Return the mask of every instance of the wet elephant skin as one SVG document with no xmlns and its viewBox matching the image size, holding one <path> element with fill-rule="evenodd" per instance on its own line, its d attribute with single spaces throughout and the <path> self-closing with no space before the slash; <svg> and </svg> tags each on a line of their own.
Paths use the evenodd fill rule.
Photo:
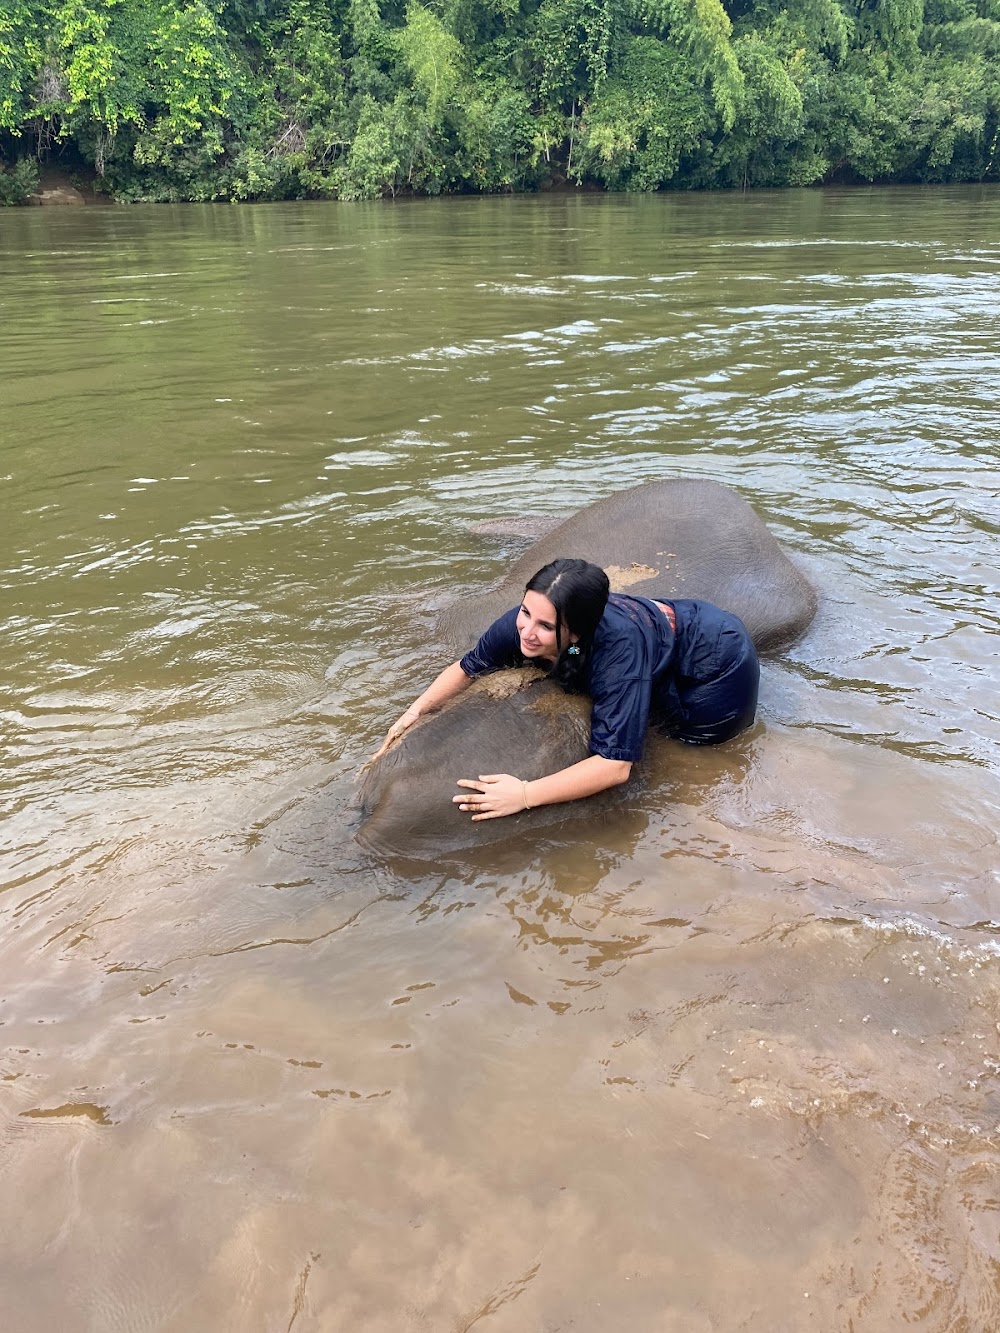
<svg viewBox="0 0 1000 1333">
<path fill-rule="evenodd" d="M 678 479 L 653 482 L 613 494 L 574 514 L 530 546 L 515 562 L 505 580 L 490 590 L 462 598 L 443 611 L 439 624 L 443 640 L 465 651 L 491 622 L 520 601 L 526 583 L 538 569 L 554 559 L 567 556 L 586 559 L 607 569 L 613 590 L 653 598 L 698 598 L 734 612 L 744 621 L 759 651 L 768 652 L 789 644 L 807 628 L 816 611 L 816 595 L 807 579 L 786 556 L 777 540 L 746 500 L 724 484 L 707 480 Z"/>
<path fill-rule="evenodd" d="M 527 580 L 543 565 L 560 556 L 584 557 L 607 568 L 613 588 L 645 597 L 700 597 L 741 616 L 761 652 L 787 644 L 803 632 L 816 612 L 816 593 L 748 503 L 729 488 L 711 481 L 676 480 L 655 482 L 614 494 L 575 514 L 529 547 L 497 588 L 461 599 L 441 614 L 441 638 L 464 652 L 493 619 L 518 603 Z M 506 771 L 529 781 L 577 762 L 588 754 L 589 700 L 569 696 L 534 672 L 513 671 L 481 681 L 440 712 L 421 721 L 363 774 L 361 788 L 362 823 L 357 835 L 362 844 L 379 854 L 428 859 L 507 838 L 527 827 L 538 827 L 567 818 L 568 806 L 548 806 L 513 817 L 475 823 L 452 803 L 456 779 Z M 588 813 L 611 806 L 628 788 L 619 788 L 587 801 Z"/>
<path fill-rule="evenodd" d="M 498 672 L 495 677 L 475 682 L 460 699 L 416 724 L 393 748 L 362 775 L 361 800 L 364 819 L 357 836 L 360 843 L 381 854 L 426 860 L 509 837 L 529 827 L 537 828 L 566 818 L 566 807 L 546 806 L 508 818 L 475 823 L 452 802 L 458 777 L 474 778 L 486 773 L 512 772 L 528 781 L 581 760 L 588 754 L 589 700 L 583 696 L 569 696 L 538 672 L 517 671 Z M 609 805 L 612 794 L 587 803 Z"/>
</svg>

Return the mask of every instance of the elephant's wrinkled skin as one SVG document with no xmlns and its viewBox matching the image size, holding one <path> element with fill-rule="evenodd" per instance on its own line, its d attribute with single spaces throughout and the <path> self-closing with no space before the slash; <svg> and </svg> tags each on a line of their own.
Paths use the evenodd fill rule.
<svg viewBox="0 0 1000 1333">
<path fill-rule="evenodd" d="M 461 698 L 419 722 L 362 776 L 361 800 L 365 818 L 357 836 L 364 845 L 382 854 L 426 860 L 507 837 L 530 824 L 534 827 L 566 818 L 566 807 L 550 806 L 504 819 L 475 823 L 450 801 L 458 791 L 454 780 L 494 772 L 512 772 L 528 781 L 576 762 L 588 753 L 590 701 L 585 696 L 569 696 L 534 669 L 501 672 L 475 682 Z"/>
<path fill-rule="evenodd" d="M 664 480 L 613 494 L 576 513 L 537 541 L 516 562 L 503 582 L 487 592 L 463 598 L 444 612 L 440 624 L 444 640 L 466 650 L 495 618 L 519 603 L 528 578 L 553 559 L 568 556 L 585 559 L 607 569 L 613 590 L 646 597 L 700 598 L 741 616 L 759 651 L 767 652 L 790 642 L 808 626 L 816 611 L 816 596 L 810 584 L 785 555 L 776 539 L 745 500 L 723 484 L 705 480 Z"/>
<path fill-rule="evenodd" d="M 787 644 L 804 631 L 816 613 L 816 594 L 748 503 L 724 485 L 708 480 L 659 481 L 614 494 L 577 513 L 533 544 L 515 563 L 506 579 L 495 589 L 459 600 L 442 614 L 441 638 L 463 652 L 496 617 L 518 604 L 527 580 L 547 562 L 562 556 L 581 557 L 607 569 L 613 589 L 640 596 L 701 598 L 741 616 L 761 652 Z M 474 823 L 451 802 L 457 778 L 507 771 L 530 781 L 586 757 L 589 734 L 589 700 L 571 697 L 533 671 L 504 672 L 478 683 L 439 713 L 422 720 L 364 774 L 361 789 L 363 819 L 357 837 L 378 853 L 430 858 L 509 837 L 516 829 L 565 819 L 572 806 L 549 806 L 517 816 Z M 586 801 L 588 814 L 616 797 L 608 793 Z"/>
</svg>

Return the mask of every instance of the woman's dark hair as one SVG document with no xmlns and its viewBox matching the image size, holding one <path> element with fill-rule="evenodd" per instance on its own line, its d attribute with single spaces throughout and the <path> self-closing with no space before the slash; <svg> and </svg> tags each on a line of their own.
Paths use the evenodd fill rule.
<svg viewBox="0 0 1000 1333">
<path fill-rule="evenodd" d="M 550 674 L 569 692 L 582 690 L 593 645 L 593 638 L 605 610 L 609 594 L 609 580 L 603 568 L 581 559 L 565 558 L 553 561 L 537 572 L 526 584 L 525 592 L 536 592 L 548 598 L 557 613 L 556 636 L 558 656 Z M 569 633 L 577 635 L 577 642 L 570 652 Z"/>
</svg>

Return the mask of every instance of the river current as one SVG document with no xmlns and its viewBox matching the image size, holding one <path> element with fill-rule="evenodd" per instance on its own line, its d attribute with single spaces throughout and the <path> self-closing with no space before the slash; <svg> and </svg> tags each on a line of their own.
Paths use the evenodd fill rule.
<svg viewBox="0 0 1000 1333">
<path fill-rule="evenodd" d="M 4 667 L 0 683 L 0 1307 L 10 1333 L 287 1333 L 590 1333 L 885 1332 L 898 1329 L 979 1333 L 1000 1326 L 1000 709 L 997 704 L 1000 499 L 1000 194 L 995 187 L 628 197 L 578 195 L 408 203 L 0 211 L 0 618 Z M 524 543 L 480 531 L 493 520 L 562 515 L 616 489 L 664 476 L 712 477 L 747 497 L 820 590 L 820 614 L 803 639 L 764 665 L 759 723 L 745 736 L 712 752 L 656 745 L 642 785 L 611 821 L 574 807 L 554 830 L 439 864 L 381 864 L 356 845 L 356 772 L 390 723 L 447 659 L 433 635 L 433 606 L 496 579 Z"/>
</svg>

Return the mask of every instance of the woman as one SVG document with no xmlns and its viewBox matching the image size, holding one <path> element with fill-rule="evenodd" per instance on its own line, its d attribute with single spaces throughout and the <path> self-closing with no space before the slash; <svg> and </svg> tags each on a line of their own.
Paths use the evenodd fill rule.
<svg viewBox="0 0 1000 1333">
<path fill-rule="evenodd" d="M 706 602 L 691 600 L 660 601 L 609 593 L 608 577 L 600 567 L 578 559 L 559 559 L 544 567 L 527 584 L 522 603 L 494 622 L 471 651 L 447 668 L 390 728 L 378 757 L 422 715 L 434 711 L 469 687 L 473 679 L 488 672 L 530 664 L 542 665 L 567 691 L 588 693 L 592 699 L 590 756 L 571 766 L 530 782 L 509 774 L 481 775 L 477 780 L 459 779 L 457 785 L 468 790 L 452 799 L 475 820 L 495 819 L 537 806 L 579 799 L 625 782 L 642 752 L 644 736 L 651 717 L 669 735 L 692 744 L 716 744 L 731 738 L 751 724 L 755 716 L 760 666 L 748 632 L 740 619 Z"/>
</svg>

